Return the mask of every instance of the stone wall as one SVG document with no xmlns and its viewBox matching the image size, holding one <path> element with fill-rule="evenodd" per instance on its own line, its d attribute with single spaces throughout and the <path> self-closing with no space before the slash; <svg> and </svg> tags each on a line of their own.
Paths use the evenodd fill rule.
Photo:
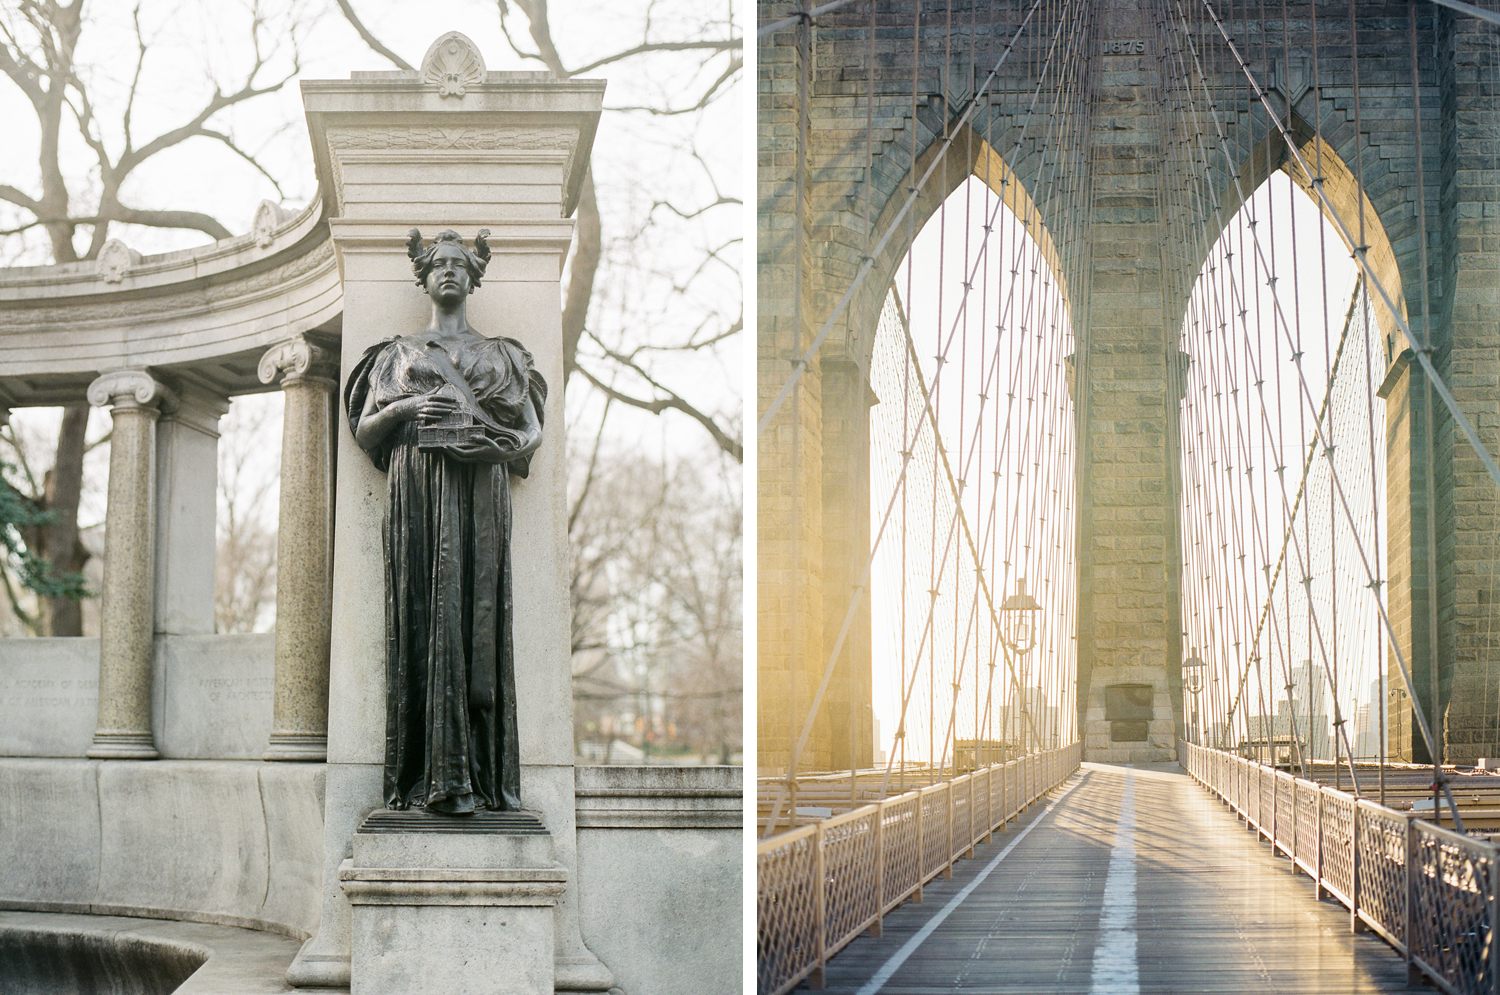
<svg viewBox="0 0 1500 995">
<path fill-rule="evenodd" d="M 575 768 L 581 927 L 585 940 L 614 973 L 618 987 L 632 995 L 736 995 L 740 991 L 743 942 L 742 921 L 742 769 L 737 767 L 650 767 L 596 766 Z"/>
<path fill-rule="evenodd" d="M 322 870 L 323 765 L 219 761 L 113 761 L 0 758 L 0 867 L 0 908 L 182 919 L 269 930 L 300 938 L 317 928 Z"/>
<path fill-rule="evenodd" d="M 0 908 L 175 919 L 256 928 L 304 939 L 317 926 L 322 889 L 324 780 L 326 765 L 219 761 L 101 761 L 73 759 L 0 758 L 0 881 Z M 734 767 L 605 767 L 576 768 L 580 913 L 584 937 L 615 974 L 617 984 L 633 995 L 727 995 L 740 989 L 742 942 L 742 770 Z"/>
<path fill-rule="evenodd" d="M 259 759 L 265 751 L 272 721 L 274 633 L 235 635 L 157 636 L 153 681 L 153 728 L 161 756 L 179 759 Z M 94 638 L 6 639 L 0 651 L 0 757 L 82 757 L 92 741 L 97 718 L 98 640 Z"/>
</svg>

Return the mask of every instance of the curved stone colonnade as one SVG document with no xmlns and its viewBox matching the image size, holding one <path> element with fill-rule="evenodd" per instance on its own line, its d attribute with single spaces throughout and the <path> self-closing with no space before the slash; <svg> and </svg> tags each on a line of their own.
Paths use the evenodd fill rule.
<svg viewBox="0 0 1500 995">
<path fill-rule="evenodd" d="M 88 401 L 110 407 L 114 419 L 101 638 L 0 641 L 0 866 L 22 870 L 0 878 L 0 907 L 47 913 L 125 914 L 255 928 L 306 940 L 294 960 L 248 970 L 262 983 L 345 990 L 355 981 L 355 908 L 344 886 L 352 840 L 366 816 L 383 805 L 384 691 L 381 521 L 385 484 L 335 415 L 338 356 L 353 358 L 390 331 L 420 327 L 427 310 L 403 251 L 409 227 L 493 230 L 494 263 L 468 313 L 478 327 L 524 340 L 550 384 L 562 385 L 560 276 L 603 94 L 602 81 L 558 80 L 541 73 L 487 73 L 469 41 L 450 32 L 442 52 L 474 55 L 462 85 L 432 67 L 436 42 L 421 72 L 357 73 L 348 80 L 303 81 L 321 200 L 293 219 L 263 204 L 250 235 L 194 250 L 143 259 L 112 242 L 97 263 L 0 271 L 0 408 Z M 566 483 L 561 432 L 548 432 L 526 482 L 514 488 L 515 610 L 519 735 L 523 798 L 541 816 L 568 884 L 551 909 L 552 962 L 540 946 L 526 962 L 558 990 L 696 995 L 739 990 L 742 790 L 740 768 L 594 768 L 574 766 L 568 645 Z M 278 616 L 275 637 L 212 635 L 216 429 L 229 397 L 275 383 L 286 393 L 278 550 Z M 421 878 L 433 899 L 459 908 L 466 895 L 443 876 Z M 563 424 L 561 390 L 547 397 L 547 424 Z M 337 525 L 334 529 L 334 448 L 339 450 Z M 333 537 L 337 535 L 338 600 L 334 611 Z M 401 906 L 404 923 L 418 919 L 421 903 Z"/>
<path fill-rule="evenodd" d="M 148 760 L 159 756 L 168 716 L 190 717 L 197 706 L 238 703 L 235 723 L 195 722 L 198 734 L 174 738 L 169 757 L 322 760 L 326 755 L 334 410 L 343 298 L 322 197 L 295 216 L 263 201 L 250 233 L 202 247 L 145 257 L 112 239 L 96 261 L 0 270 L 0 422 L 16 407 L 83 403 L 109 407 L 113 418 L 100 639 L 21 641 L 5 646 L 8 662 L 40 671 L 3 701 L 17 723 L 35 727 L 29 743 L 8 744 L 10 755 L 76 756 L 66 730 L 97 658 L 98 716 L 87 757 Z M 272 688 L 261 688 L 270 638 L 212 639 L 213 611 L 218 425 L 232 395 L 261 391 L 276 382 L 286 394 L 278 549 L 278 613 Z M 270 734 L 253 753 L 245 751 L 243 725 L 261 725 L 266 690 L 273 705 Z M 190 653 L 216 673 L 170 665 Z"/>
</svg>

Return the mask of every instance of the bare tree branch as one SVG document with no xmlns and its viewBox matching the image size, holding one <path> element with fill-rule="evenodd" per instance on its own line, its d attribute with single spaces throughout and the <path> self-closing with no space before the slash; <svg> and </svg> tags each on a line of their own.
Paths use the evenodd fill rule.
<svg viewBox="0 0 1500 995">
<path fill-rule="evenodd" d="M 204 129 L 199 133 L 204 137 L 216 139 L 248 163 L 270 182 L 280 198 L 284 200 L 286 195 L 276 178 L 249 152 L 240 148 L 229 135 L 208 129 Z"/>
<path fill-rule="evenodd" d="M 706 50 L 717 52 L 730 51 L 741 48 L 742 43 L 739 38 L 719 40 L 645 43 L 629 49 L 596 60 L 569 72 L 568 76 L 578 76 L 612 63 L 645 54 L 656 52 L 672 52 Z"/>
<path fill-rule="evenodd" d="M 265 63 L 258 60 L 240 90 L 227 95 L 216 89 L 209 101 L 189 122 L 159 136 L 137 150 L 130 150 L 123 154 L 114 168 L 122 174 L 128 172 L 150 157 L 189 138 L 206 134 L 203 124 L 219 111 L 252 98 L 278 91 L 300 72 L 300 62 L 295 59 L 290 72 L 273 84 L 263 87 L 256 87 L 253 80 Z"/>
<path fill-rule="evenodd" d="M 232 233 L 214 218 L 201 212 L 168 210 L 134 209 L 116 204 L 108 214 L 98 214 L 83 216 L 67 216 L 60 218 L 40 218 L 32 224 L 44 225 L 65 224 L 71 226 L 90 225 L 102 227 L 110 222 L 137 224 L 150 227 L 192 230 L 200 231 L 217 240 L 232 238 Z"/>
<path fill-rule="evenodd" d="M 510 33 L 506 17 L 509 12 L 506 0 L 497 0 L 501 30 L 507 42 L 515 53 L 520 57 L 527 60 L 547 62 L 539 52 L 529 52 L 522 50 Z"/>
<path fill-rule="evenodd" d="M 664 207 L 685 220 L 692 220 L 717 207 L 735 205 L 742 205 L 742 201 L 738 198 L 724 196 L 720 195 L 717 200 L 690 211 L 685 211 L 677 207 L 669 201 L 663 200 L 654 201 L 651 207 L 652 212 L 659 207 Z"/>
<path fill-rule="evenodd" d="M 613 403 L 613 399 L 606 397 L 605 409 L 600 418 L 591 450 L 583 483 L 569 513 L 568 527 L 570 535 L 576 526 L 579 514 L 586 502 L 595 479 L 609 406 Z"/>
<path fill-rule="evenodd" d="M 0 44 L 0 70 L 18 86 L 36 109 L 40 110 L 45 101 L 46 94 L 40 83 L 42 71 L 22 54 L 18 43 L 10 31 L 0 22 L 0 31 L 4 36 L 4 44 Z"/>
<path fill-rule="evenodd" d="M 725 70 L 705 92 L 694 105 L 682 108 L 660 108 L 647 105 L 626 105 L 604 108 L 608 110 L 627 112 L 642 112 L 657 116 L 674 116 L 697 112 L 707 107 L 721 87 L 739 73 L 743 66 L 743 58 L 736 55 Z"/>
<path fill-rule="evenodd" d="M 631 352 L 632 356 L 645 352 L 661 352 L 696 351 L 714 346 L 741 333 L 743 329 L 743 315 L 722 331 L 703 340 L 697 340 L 697 332 L 703 328 L 702 324 L 686 342 L 663 345 L 644 343 Z"/>
<path fill-rule="evenodd" d="M 0 184 L 0 199 L 24 208 L 36 214 L 40 212 L 41 207 L 40 203 L 13 187 L 8 185 Z"/>
<path fill-rule="evenodd" d="M 743 463 L 743 449 L 740 442 L 730 437 L 715 421 L 674 392 L 651 379 L 640 367 L 616 356 L 610 356 L 628 366 L 667 397 L 650 400 L 635 397 L 618 390 L 599 379 L 579 364 L 575 367 L 587 380 L 608 397 L 627 405 L 656 414 L 669 410 L 677 410 L 691 417 L 706 429 L 720 449 L 739 462 Z"/>
<path fill-rule="evenodd" d="M 402 70 L 415 71 L 414 67 L 379 41 L 367 28 L 357 16 L 349 0 L 337 0 L 338 5 L 349 23 L 372 50 L 386 58 Z"/>
<path fill-rule="evenodd" d="M 146 57 L 148 47 L 143 34 L 140 21 L 140 7 L 138 3 L 132 11 L 132 18 L 137 40 L 138 54 L 122 117 L 123 132 L 127 149 L 132 146 L 132 132 L 131 127 L 134 105 L 138 93 L 140 79 Z"/>
</svg>

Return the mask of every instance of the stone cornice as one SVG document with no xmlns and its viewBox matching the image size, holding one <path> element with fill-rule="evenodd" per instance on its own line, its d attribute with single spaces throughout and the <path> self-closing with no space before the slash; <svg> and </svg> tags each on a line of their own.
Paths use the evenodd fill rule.
<svg viewBox="0 0 1500 995">
<path fill-rule="evenodd" d="M 740 830 L 743 823 L 742 769 L 730 767 L 633 767 L 629 766 L 575 767 L 576 820 L 579 828 L 606 829 L 717 829 Z"/>
<path fill-rule="evenodd" d="M 330 218 L 340 212 L 335 153 L 372 149 L 483 150 L 563 151 L 567 156 L 560 216 L 571 216 L 577 204 L 597 128 L 605 84 L 602 80 L 560 80 L 546 73 L 487 72 L 482 82 L 465 83 L 463 97 L 442 94 L 439 84 L 427 82 L 419 72 L 354 73 L 350 80 L 304 80 L 301 84 L 320 187 Z M 435 115 L 441 115 L 442 127 L 434 127 Z"/>
<path fill-rule="evenodd" d="M 127 254 L 119 257 L 126 264 L 120 280 L 110 283 L 99 261 L 0 268 L 0 312 L 32 307 L 41 299 L 54 298 L 69 301 L 102 296 L 134 298 L 153 289 L 176 291 L 188 285 L 201 287 L 234 280 L 281 265 L 290 257 L 305 255 L 311 245 L 325 240 L 321 200 L 317 198 L 293 216 L 281 211 L 279 224 L 270 224 L 264 210 L 256 212 L 259 230 L 194 248 L 143 256 L 115 240 L 110 240 Z M 0 314 L 0 323 L 8 319 L 8 315 Z M 266 244 L 257 244 L 269 234 Z"/>
<path fill-rule="evenodd" d="M 119 283 L 107 283 L 93 263 L 0 269 L 0 397 L 15 406 L 80 402 L 91 380 L 103 369 L 152 367 L 173 378 L 198 383 L 222 395 L 264 389 L 256 376 L 256 363 L 268 346 L 315 328 L 335 333 L 341 325 L 342 295 L 331 237 L 319 200 L 293 218 L 263 206 L 252 233 L 190 250 L 143 257 L 115 253 L 116 263 L 126 262 Z"/>
</svg>

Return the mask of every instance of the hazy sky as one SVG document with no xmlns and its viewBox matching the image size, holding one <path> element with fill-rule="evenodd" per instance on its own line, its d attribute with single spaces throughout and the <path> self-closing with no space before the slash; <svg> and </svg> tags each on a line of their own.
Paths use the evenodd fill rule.
<svg viewBox="0 0 1500 995">
<path fill-rule="evenodd" d="M 700 325 L 727 325 L 739 314 L 740 209 L 720 206 L 688 221 L 672 214 L 673 207 L 689 214 L 723 195 L 740 196 L 742 100 L 738 85 L 727 87 L 703 115 L 605 112 L 597 135 L 593 162 L 606 244 L 589 325 L 619 349 L 684 340 Z M 262 0 L 262 51 L 268 59 L 257 84 L 278 80 L 293 70 L 293 38 L 301 69 L 288 87 L 221 112 L 208 122 L 254 154 L 281 183 L 284 197 L 253 167 L 209 138 L 193 138 L 147 162 L 126 182 L 122 197 L 130 206 L 202 210 L 237 232 L 247 231 L 258 202 L 268 198 L 298 209 L 313 197 L 316 187 L 297 79 L 347 78 L 351 71 L 396 68 L 357 37 L 332 0 Z M 251 63 L 251 0 L 142 2 L 142 29 L 149 43 L 132 120 L 136 146 L 190 118 L 214 87 L 238 89 Z M 732 4 L 699 0 L 596 2 L 553 1 L 550 16 L 554 39 L 566 63 L 576 67 L 648 40 L 661 41 L 706 34 L 727 35 Z M 476 42 L 490 70 L 540 70 L 542 64 L 518 58 L 502 36 L 497 3 L 478 0 L 354 0 L 355 8 L 371 31 L 410 63 L 417 65 L 432 40 L 449 30 L 460 30 Z M 89 87 L 106 144 L 115 155 L 123 145 L 122 119 L 136 56 L 130 3 L 94 0 L 78 48 L 79 73 Z M 701 69 L 702 53 L 654 53 L 601 67 L 588 76 L 607 79 L 606 108 L 642 105 L 679 108 L 705 90 L 729 63 L 723 54 Z M 667 357 L 651 354 L 664 378 L 700 406 L 736 419 L 743 371 L 738 341 L 726 347 Z M 0 175 L 27 192 L 36 192 L 37 120 L 16 86 L 0 80 L 0 116 L 8 125 L 7 141 L 0 144 Z M 684 454 L 704 451 L 702 430 L 673 413 L 660 418 L 617 411 L 611 415 L 623 444 Z M 110 234 L 146 254 L 206 243 L 202 233 L 114 225 Z M 0 241 L 0 263 L 46 263 L 45 240 L 34 232 Z M 92 159 L 66 118 L 64 158 L 80 174 Z M 531 48 L 525 16 L 512 7 L 510 27 L 518 42 Z M 570 391 L 570 418 L 590 421 L 598 415 L 578 409 L 589 391 Z M 707 249 L 722 247 L 721 259 L 694 275 Z M 20 212 L 0 204 L 0 227 L 11 227 Z M 640 394 L 650 391 L 639 383 L 625 385 Z"/>
</svg>

